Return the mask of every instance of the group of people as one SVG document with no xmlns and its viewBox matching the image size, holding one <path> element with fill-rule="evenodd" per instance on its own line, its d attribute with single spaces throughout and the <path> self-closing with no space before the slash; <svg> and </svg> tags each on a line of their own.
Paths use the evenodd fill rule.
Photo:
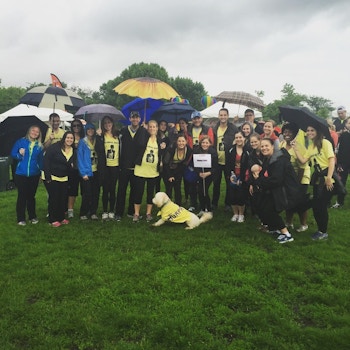
<svg viewBox="0 0 350 350">
<path fill-rule="evenodd" d="M 18 195 L 16 207 L 18 225 L 26 225 L 26 208 L 29 220 L 33 225 L 39 221 L 36 214 L 35 195 L 41 176 L 47 190 L 48 198 L 48 219 L 51 226 L 56 227 L 66 224 L 74 217 L 75 200 L 81 187 L 80 220 L 98 220 L 100 189 L 102 189 L 102 220 L 122 220 L 127 205 L 127 213 L 135 224 L 142 219 L 141 210 L 142 200 L 146 191 L 146 221 L 152 221 L 152 199 L 163 183 L 167 194 L 179 205 L 183 205 L 183 193 L 189 201 L 189 211 L 198 211 L 198 215 L 217 210 L 220 196 L 223 176 L 225 180 L 225 210 L 233 210 L 231 221 L 243 224 L 248 207 L 259 218 L 262 229 L 278 233 L 277 240 L 281 243 L 293 241 L 291 233 L 293 214 L 298 213 L 300 220 L 299 233 L 308 230 L 307 213 L 311 206 L 318 229 L 311 238 L 322 239 L 328 238 L 328 208 L 333 191 L 335 169 L 342 173 L 342 181 L 345 186 L 350 164 L 342 148 L 350 146 L 350 118 L 341 118 L 344 107 L 338 109 L 340 123 L 336 127 L 339 134 L 338 161 L 336 166 L 334 147 L 331 142 L 325 139 L 317 125 L 310 125 L 304 134 L 295 123 L 284 123 L 281 135 L 277 135 L 274 120 L 265 121 L 263 126 L 255 122 L 254 111 L 250 109 L 245 110 L 245 122 L 239 127 L 229 121 L 229 111 L 225 108 L 220 108 L 217 125 L 210 127 L 205 125 L 200 112 L 193 111 L 190 124 L 186 119 L 180 119 L 177 127 L 162 120 L 158 122 L 152 120 L 142 126 L 140 114 L 135 110 L 129 115 L 130 124 L 118 130 L 112 118 L 105 116 L 101 121 L 101 126 L 97 131 L 94 124 L 83 125 L 80 119 L 73 119 L 70 132 L 59 129 L 60 119 L 57 113 L 50 114 L 50 126 L 43 143 L 39 126 L 30 127 L 26 136 L 15 143 L 11 155 L 18 162 L 15 174 L 15 182 L 18 189 Z M 343 205 L 345 194 L 338 195 L 337 207 Z M 312 201 L 308 195 L 309 184 L 313 186 Z M 280 214 L 285 210 L 285 221 Z M 127 203 L 127 189 L 129 189 L 129 198 Z"/>
</svg>

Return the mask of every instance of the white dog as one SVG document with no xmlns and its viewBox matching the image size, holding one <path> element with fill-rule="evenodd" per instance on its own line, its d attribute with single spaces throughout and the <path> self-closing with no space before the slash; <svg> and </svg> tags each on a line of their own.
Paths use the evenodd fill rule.
<svg viewBox="0 0 350 350">
<path fill-rule="evenodd" d="M 162 217 L 152 226 L 159 226 L 163 224 L 167 221 L 175 223 L 186 223 L 187 225 L 186 229 L 192 229 L 196 227 L 205 222 L 209 221 L 213 216 L 211 212 L 205 212 L 201 218 L 182 207 L 172 202 L 165 192 L 157 192 L 152 200 L 153 204 L 158 207 L 160 211 L 157 215 Z"/>
</svg>

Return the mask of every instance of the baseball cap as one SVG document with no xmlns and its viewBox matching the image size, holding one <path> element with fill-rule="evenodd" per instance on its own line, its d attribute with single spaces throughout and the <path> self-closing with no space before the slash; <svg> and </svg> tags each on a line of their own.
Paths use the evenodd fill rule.
<svg viewBox="0 0 350 350">
<path fill-rule="evenodd" d="M 87 123 L 84 128 L 85 130 L 85 131 L 89 129 L 93 129 L 96 130 L 95 125 L 91 123 Z"/>
<path fill-rule="evenodd" d="M 338 106 L 337 109 L 337 111 L 346 111 L 346 107 L 344 106 Z"/>
<path fill-rule="evenodd" d="M 130 118 L 136 117 L 140 118 L 140 115 L 138 111 L 131 111 L 130 114 Z"/>
<path fill-rule="evenodd" d="M 193 113 L 192 111 L 191 119 L 200 118 L 202 116 L 200 112 L 198 111 L 194 111 Z"/>
</svg>

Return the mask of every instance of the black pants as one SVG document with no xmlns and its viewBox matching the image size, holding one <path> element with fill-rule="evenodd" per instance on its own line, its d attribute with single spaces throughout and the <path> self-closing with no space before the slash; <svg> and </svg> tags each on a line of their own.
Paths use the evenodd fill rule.
<svg viewBox="0 0 350 350">
<path fill-rule="evenodd" d="M 67 199 L 68 181 L 62 182 L 53 180 L 46 184 L 46 188 L 48 192 L 48 204 L 49 222 L 52 223 L 57 221 L 60 222 L 65 219 L 65 211 L 67 203 Z"/>
<path fill-rule="evenodd" d="M 331 199 L 332 195 L 332 191 L 328 191 L 325 185 L 313 185 L 313 200 L 312 204 L 313 214 L 320 232 L 326 233 L 328 228 L 328 204 Z"/>
<path fill-rule="evenodd" d="M 279 213 L 276 211 L 273 198 L 271 193 L 267 194 L 262 194 L 261 201 L 257 209 L 259 217 L 264 224 L 267 225 L 270 230 L 279 230 L 283 229 L 286 225 Z"/>
<path fill-rule="evenodd" d="M 344 166 L 343 167 L 343 171 L 339 174 L 340 176 L 341 181 L 343 184 L 345 188 L 348 176 L 350 169 L 350 167 Z M 337 202 L 342 205 L 344 205 L 345 195 L 346 194 L 339 194 L 337 197 Z"/>
<path fill-rule="evenodd" d="M 116 199 L 116 186 L 119 176 L 119 171 L 120 173 L 119 167 L 112 167 L 108 166 L 104 169 L 105 175 L 104 173 L 104 178 L 102 186 L 103 188 L 102 198 L 103 212 L 113 212 L 115 207 Z M 108 203 L 109 205 L 109 211 L 108 208 Z"/>
<path fill-rule="evenodd" d="M 175 203 L 181 206 L 182 204 L 182 195 L 181 191 L 182 175 L 179 176 L 174 178 L 174 181 L 170 182 L 169 181 L 168 179 L 165 180 L 166 192 L 166 194 L 170 197 L 168 198 L 172 198 L 172 193 L 174 190 L 175 199 Z"/>
<path fill-rule="evenodd" d="M 82 198 L 80 210 L 80 216 L 93 215 L 97 213 L 98 204 L 100 191 L 100 187 L 98 175 L 98 172 L 94 172 L 92 177 L 87 180 L 82 179 L 81 185 L 82 187 Z"/>
<path fill-rule="evenodd" d="M 134 198 L 135 204 L 141 204 L 145 186 L 146 183 L 147 185 L 147 196 L 146 203 L 149 204 L 153 204 L 152 200 L 154 196 L 155 192 L 155 188 L 157 181 L 158 177 L 154 178 L 147 178 L 135 176 L 135 191 Z"/>
<path fill-rule="evenodd" d="M 119 179 L 117 195 L 116 208 L 115 213 L 119 216 L 123 216 L 125 208 L 126 196 L 127 189 L 130 182 L 129 202 L 128 207 L 128 215 L 134 215 L 134 169 L 121 169 L 120 176 L 119 174 Z"/>
<path fill-rule="evenodd" d="M 209 192 L 209 188 L 214 178 L 210 175 L 204 179 L 200 178 L 198 182 L 198 195 L 200 204 L 200 208 L 203 212 L 205 210 L 209 211 L 212 211 L 211 201 L 210 199 Z"/>
<path fill-rule="evenodd" d="M 17 222 L 25 221 L 26 217 L 25 212 L 27 208 L 28 215 L 30 220 L 37 217 L 36 212 L 36 203 L 35 196 L 37 189 L 40 175 L 27 177 L 19 175 L 15 175 L 15 181 L 18 191 L 16 207 L 17 218 Z"/>
</svg>

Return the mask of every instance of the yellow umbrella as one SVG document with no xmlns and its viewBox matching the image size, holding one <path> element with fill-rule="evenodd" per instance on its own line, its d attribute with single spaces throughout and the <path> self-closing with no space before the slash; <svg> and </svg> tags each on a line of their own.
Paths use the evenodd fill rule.
<svg viewBox="0 0 350 350">
<path fill-rule="evenodd" d="M 126 80 L 121 83 L 113 89 L 113 90 L 119 94 L 124 94 L 137 97 L 143 98 L 164 99 L 169 99 L 180 95 L 171 87 L 171 86 L 164 82 L 160 80 L 152 78 L 146 77 L 139 77 Z"/>
</svg>

